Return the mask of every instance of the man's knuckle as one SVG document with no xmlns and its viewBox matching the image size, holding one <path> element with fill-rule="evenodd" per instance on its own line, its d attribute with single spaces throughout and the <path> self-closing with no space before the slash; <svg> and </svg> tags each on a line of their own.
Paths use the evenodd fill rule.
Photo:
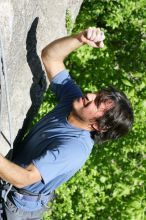
<svg viewBox="0 0 146 220">
<path fill-rule="evenodd" d="M 100 32 L 101 31 L 100 28 L 96 28 L 97 32 Z"/>
</svg>

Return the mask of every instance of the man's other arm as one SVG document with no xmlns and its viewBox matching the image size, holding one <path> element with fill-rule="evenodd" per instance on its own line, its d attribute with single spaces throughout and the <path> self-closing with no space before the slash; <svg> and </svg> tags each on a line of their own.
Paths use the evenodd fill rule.
<svg viewBox="0 0 146 220">
<path fill-rule="evenodd" d="M 97 48 L 101 48 L 105 45 L 103 45 L 104 36 L 103 32 L 101 32 L 99 28 L 88 28 L 88 29 L 78 34 L 79 35 L 65 37 L 58 39 L 54 41 L 48 45 L 42 50 L 42 54 L 41 55 L 43 63 L 45 67 L 46 72 L 49 79 L 50 80 L 56 76 L 59 72 L 65 69 L 64 63 L 64 59 L 73 51 L 80 47 L 84 44 L 88 44 L 89 46 Z"/>
<path fill-rule="evenodd" d="M 0 178 L 1 178 L 6 181 L 18 188 L 21 188 L 32 184 L 41 180 L 42 178 L 39 172 L 36 167 L 32 164 L 25 168 L 23 168 L 8 160 L 1 155 L 0 156 Z"/>
</svg>

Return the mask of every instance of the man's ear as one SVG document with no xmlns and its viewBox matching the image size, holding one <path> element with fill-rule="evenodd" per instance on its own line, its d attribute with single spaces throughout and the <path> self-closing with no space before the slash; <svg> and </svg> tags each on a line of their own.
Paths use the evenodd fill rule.
<svg viewBox="0 0 146 220">
<path fill-rule="evenodd" d="M 91 126 L 94 130 L 99 131 L 100 131 L 99 127 L 98 127 L 97 123 L 93 123 Z"/>
<path fill-rule="evenodd" d="M 102 132 L 105 132 L 109 129 L 106 127 L 102 129 L 100 129 L 98 125 L 96 124 L 98 123 L 95 123 L 91 125 L 94 130 Z"/>
</svg>

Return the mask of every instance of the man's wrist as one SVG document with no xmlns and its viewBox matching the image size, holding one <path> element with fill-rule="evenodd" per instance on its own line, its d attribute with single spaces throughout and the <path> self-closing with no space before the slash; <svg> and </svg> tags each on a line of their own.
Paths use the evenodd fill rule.
<svg viewBox="0 0 146 220">
<path fill-rule="evenodd" d="M 86 44 L 82 41 L 82 37 L 84 32 L 82 32 L 76 35 L 75 36 L 79 42 L 83 45 Z"/>
</svg>

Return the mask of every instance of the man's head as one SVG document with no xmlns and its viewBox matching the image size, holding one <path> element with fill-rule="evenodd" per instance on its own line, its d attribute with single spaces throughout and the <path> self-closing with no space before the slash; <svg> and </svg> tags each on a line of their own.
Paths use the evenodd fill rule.
<svg viewBox="0 0 146 220">
<path fill-rule="evenodd" d="M 103 89 L 97 93 L 89 93 L 85 96 L 75 100 L 73 103 L 73 113 L 76 118 L 84 125 L 88 125 L 88 129 L 90 130 L 94 137 L 98 142 L 103 142 L 107 140 L 120 138 L 119 137 L 124 135 L 129 131 L 132 126 L 133 120 L 133 113 L 131 105 L 125 94 L 120 91 L 119 91 L 112 87 L 107 88 Z"/>
</svg>

